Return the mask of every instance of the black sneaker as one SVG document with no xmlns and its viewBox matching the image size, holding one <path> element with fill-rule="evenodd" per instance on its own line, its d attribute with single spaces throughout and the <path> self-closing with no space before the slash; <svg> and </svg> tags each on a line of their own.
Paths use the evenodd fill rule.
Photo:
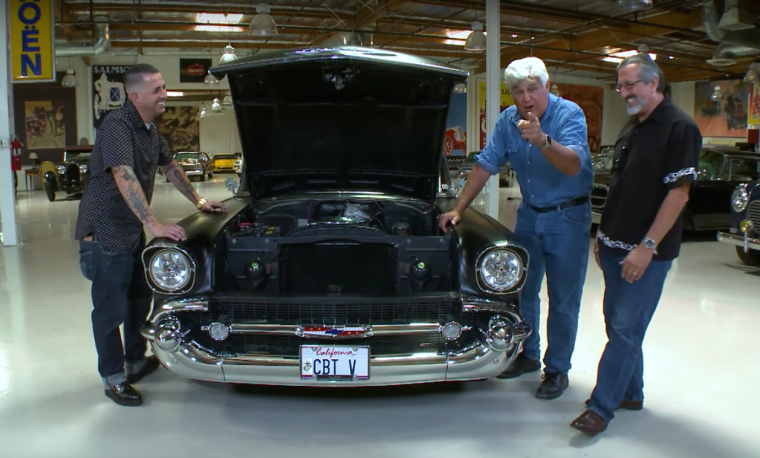
<svg viewBox="0 0 760 458">
<path fill-rule="evenodd" d="M 560 397 L 564 391 L 569 385 L 568 375 L 560 373 L 546 373 L 542 376 L 543 381 L 536 391 L 536 397 L 540 399 L 550 400 Z"/>
<path fill-rule="evenodd" d="M 536 360 L 525 357 L 523 353 L 521 353 L 506 370 L 496 377 L 500 379 L 509 379 L 517 377 L 525 373 L 535 372 L 541 370 L 541 361 Z"/>
<path fill-rule="evenodd" d="M 105 391 L 106 396 L 118 404 L 124 406 L 138 406 L 143 404 L 143 400 L 141 394 L 128 383 L 124 382 L 119 384 L 114 385 L 107 389 Z"/>
</svg>

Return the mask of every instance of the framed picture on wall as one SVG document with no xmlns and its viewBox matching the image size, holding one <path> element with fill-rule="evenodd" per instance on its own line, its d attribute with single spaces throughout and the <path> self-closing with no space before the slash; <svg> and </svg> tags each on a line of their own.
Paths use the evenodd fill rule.
<svg viewBox="0 0 760 458">
<path fill-rule="evenodd" d="M 60 80 L 65 76 L 65 72 L 57 72 L 57 82 L 33 83 L 13 86 L 13 109 L 15 130 L 11 133 L 12 137 L 18 136 L 19 141 L 23 144 L 21 158 L 22 164 L 30 165 L 29 152 L 36 152 L 40 162 L 48 160 L 56 163 L 62 160 L 64 149 L 69 145 L 77 145 L 76 102 L 75 88 L 68 88 L 60 86 Z"/>
</svg>

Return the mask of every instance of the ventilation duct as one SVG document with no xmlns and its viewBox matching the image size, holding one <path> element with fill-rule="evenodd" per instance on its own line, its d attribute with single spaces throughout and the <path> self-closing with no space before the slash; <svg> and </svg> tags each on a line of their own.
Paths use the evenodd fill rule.
<svg viewBox="0 0 760 458">
<path fill-rule="evenodd" d="M 369 48 L 373 46 L 373 34 L 369 32 L 339 32 L 323 42 L 323 46 L 350 46 L 365 47 Z"/>
<path fill-rule="evenodd" d="M 68 42 L 56 43 L 55 56 L 60 57 L 89 56 L 99 55 L 108 50 L 110 43 L 109 24 L 97 23 L 95 26 L 95 31 L 94 36 L 99 36 L 98 42 L 91 46 L 71 47 Z"/>
<path fill-rule="evenodd" d="M 740 6 L 745 0 L 703 0 L 703 27 L 708 37 L 715 42 L 747 48 L 760 49 L 760 29 L 754 27 L 750 29 L 746 28 L 748 24 L 752 24 L 752 18 Z M 723 6 L 719 11 L 718 6 Z"/>
</svg>

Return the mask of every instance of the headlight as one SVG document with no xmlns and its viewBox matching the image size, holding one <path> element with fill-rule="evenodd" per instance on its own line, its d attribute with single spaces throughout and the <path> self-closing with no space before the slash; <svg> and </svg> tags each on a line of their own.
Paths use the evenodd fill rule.
<svg viewBox="0 0 760 458">
<path fill-rule="evenodd" d="M 58 174 L 62 175 L 65 174 L 66 166 L 64 165 L 59 165 L 57 166 Z"/>
<path fill-rule="evenodd" d="M 495 292 L 505 292 L 515 287 L 520 281 L 523 275 L 524 269 L 523 263 L 519 256 L 512 250 L 504 248 L 497 248 L 485 253 L 480 258 L 477 265 L 478 273 L 478 277 L 485 289 Z"/>
<path fill-rule="evenodd" d="M 746 184 L 741 184 L 735 188 L 731 198 L 731 204 L 734 211 L 738 213 L 742 212 L 746 209 L 748 201 L 748 194 L 746 190 Z"/>
<path fill-rule="evenodd" d="M 79 167 L 80 173 L 87 173 L 88 169 L 88 168 L 87 164 L 80 164 Z"/>
<path fill-rule="evenodd" d="M 150 278 L 155 285 L 166 292 L 173 293 L 184 289 L 190 282 L 194 274 L 194 266 L 192 261 L 188 255 L 178 249 L 170 248 L 166 248 L 158 251 L 150 258 L 147 268 Z"/>
</svg>

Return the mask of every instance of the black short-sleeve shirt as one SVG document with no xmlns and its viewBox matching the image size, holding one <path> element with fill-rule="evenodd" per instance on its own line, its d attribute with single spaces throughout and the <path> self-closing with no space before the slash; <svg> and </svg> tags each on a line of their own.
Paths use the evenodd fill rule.
<svg viewBox="0 0 760 458">
<path fill-rule="evenodd" d="M 111 167 L 125 165 L 132 167 L 149 204 L 152 198 L 155 176 L 158 166 L 167 166 L 172 160 L 172 155 L 167 143 L 153 123 L 146 125 L 132 103 L 128 100 L 123 107 L 108 114 L 99 128 L 90 163 L 90 178 L 80 203 L 75 238 L 79 240 L 88 235 L 94 235 L 103 246 L 104 252 L 129 254 L 140 248 L 143 238 L 143 224 L 134 214 L 123 197 L 111 172 Z"/>
<path fill-rule="evenodd" d="M 634 116 L 623 129 L 616 143 L 608 195 L 602 214 L 598 235 L 600 249 L 607 249 L 619 254 L 625 254 L 635 248 L 643 240 L 653 224 L 657 214 L 669 191 L 685 183 L 691 183 L 697 179 L 698 162 L 702 144 L 702 137 L 697 125 L 691 117 L 676 107 L 667 96 L 642 123 Z M 682 224 L 682 215 L 666 235 L 659 241 L 653 260 L 672 260 L 680 254 Z"/>
</svg>

